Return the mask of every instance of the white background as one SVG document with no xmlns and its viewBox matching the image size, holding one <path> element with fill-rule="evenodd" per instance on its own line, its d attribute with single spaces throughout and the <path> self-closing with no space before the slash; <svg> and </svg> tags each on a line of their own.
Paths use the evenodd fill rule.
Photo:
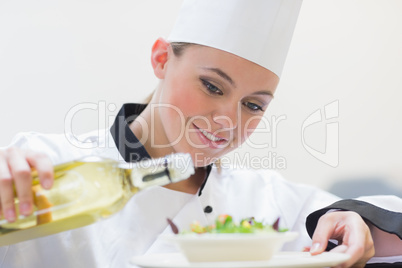
<svg viewBox="0 0 402 268">
<path fill-rule="evenodd" d="M 252 157 L 271 159 L 271 168 L 278 169 L 288 180 L 313 184 L 326 189 L 334 182 L 356 178 L 381 178 L 397 188 L 402 189 L 402 90 L 402 0 L 304 0 L 297 27 L 278 91 L 266 115 L 271 122 L 272 116 L 287 116 L 277 125 L 277 138 L 271 133 L 257 133 L 251 140 L 258 144 L 270 144 L 266 149 L 255 149 L 245 146 L 238 152 L 244 154 L 248 151 Z M 35 131 L 47 133 L 63 133 L 65 128 L 65 118 L 71 108 L 83 102 L 114 104 L 118 109 L 124 102 L 139 102 L 153 90 L 157 83 L 152 71 L 149 59 L 151 46 L 158 36 L 167 37 L 177 15 L 181 0 L 123 1 L 100 0 L 38 1 L 22 1 L 1 0 L 0 5 L 0 146 L 6 146 L 15 134 L 22 131 Z M 308 153 L 302 144 L 302 124 L 309 115 L 333 101 L 339 101 L 339 117 L 313 125 L 306 129 L 304 138 L 308 146 L 320 151 L 325 151 L 326 122 L 339 122 L 339 165 L 334 168 L 318 160 Z M 76 114 L 71 125 L 74 132 L 78 134 L 109 124 L 108 120 L 118 111 L 106 110 L 100 123 L 97 111 L 87 110 Z M 275 160 L 285 161 L 285 167 L 274 164 Z M 273 140 L 277 143 L 276 147 L 271 146 Z"/>
</svg>

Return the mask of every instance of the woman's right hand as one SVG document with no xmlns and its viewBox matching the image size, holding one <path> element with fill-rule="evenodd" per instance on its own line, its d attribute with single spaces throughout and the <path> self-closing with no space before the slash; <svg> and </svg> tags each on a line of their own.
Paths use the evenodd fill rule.
<svg viewBox="0 0 402 268">
<path fill-rule="evenodd" d="M 8 222 L 15 222 L 17 215 L 14 203 L 15 191 L 19 201 L 19 213 L 22 215 L 27 216 L 31 214 L 33 210 L 32 177 L 31 174 L 33 168 L 37 170 L 40 182 L 43 188 L 50 189 L 53 184 L 53 166 L 49 157 L 41 153 L 30 151 L 24 151 L 14 147 L 12 147 L 5 150 L 0 150 L 0 213 Z"/>
</svg>

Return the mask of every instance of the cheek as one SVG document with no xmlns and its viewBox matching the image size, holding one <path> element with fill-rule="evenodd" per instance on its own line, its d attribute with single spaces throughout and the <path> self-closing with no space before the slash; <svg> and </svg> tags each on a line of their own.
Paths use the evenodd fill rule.
<svg viewBox="0 0 402 268">
<path fill-rule="evenodd" d="M 191 83 L 185 83 L 185 81 L 180 81 L 184 83 L 181 83 L 172 84 L 170 91 L 168 102 L 169 103 L 179 110 L 182 115 L 186 118 L 190 117 L 204 114 L 208 107 L 208 103 L 202 93 L 200 89 L 195 85 Z"/>
<path fill-rule="evenodd" d="M 241 135 L 241 141 L 244 142 L 255 130 L 260 122 L 262 117 L 260 116 L 250 116 L 244 120 L 243 119 L 244 123 L 242 124 Z"/>
<path fill-rule="evenodd" d="M 183 116 L 186 118 L 194 115 L 197 114 L 197 110 L 199 110 L 199 105 L 194 99 L 188 92 L 183 93 L 185 94 L 177 94 L 174 99 L 171 100 L 171 103 L 178 109 L 179 109 Z"/>
</svg>

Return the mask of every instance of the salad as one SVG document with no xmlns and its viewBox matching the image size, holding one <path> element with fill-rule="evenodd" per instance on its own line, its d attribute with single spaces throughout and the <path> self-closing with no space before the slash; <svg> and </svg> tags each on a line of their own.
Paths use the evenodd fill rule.
<svg viewBox="0 0 402 268">
<path fill-rule="evenodd" d="M 190 230 L 185 231 L 181 232 L 182 234 L 193 233 L 201 234 L 206 233 L 250 233 L 273 232 L 284 232 L 289 229 L 279 228 L 279 217 L 274 224 L 265 224 L 259 221 L 256 221 L 254 217 L 247 218 L 243 219 L 238 223 L 234 223 L 232 216 L 225 214 L 218 216 L 214 224 L 206 226 L 202 226 L 199 222 L 195 222 L 190 225 Z"/>
</svg>

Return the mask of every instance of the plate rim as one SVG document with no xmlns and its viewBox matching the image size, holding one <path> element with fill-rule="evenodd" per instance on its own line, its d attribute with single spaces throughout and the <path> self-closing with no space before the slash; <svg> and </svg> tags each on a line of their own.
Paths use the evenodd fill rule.
<svg viewBox="0 0 402 268">
<path fill-rule="evenodd" d="M 310 254 L 308 252 L 290 251 L 282 251 L 277 253 L 276 253 L 272 259 L 267 261 L 221 262 L 187 262 L 183 254 L 179 252 L 159 253 L 130 257 L 129 265 L 136 265 L 142 268 L 216 268 L 227 268 L 231 267 L 238 268 L 263 268 L 286 267 L 320 267 L 337 265 L 348 260 L 351 256 L 345 253 L 331 252 L 324 252 L 321 254 L 314 256 L 316 262 L 302 263 L 298 264 L 290 263 L 285 263 L 279 265 L 275 262 L 271 263 L 275 256 L 290 259 L 297 257 L 303 259 L 307 257 L 302 255 Z M 145 259 L 150 259 L 154 261 L 153 263 L 144 263 Z M 160 264 L 164 260 L 172 259 L 173 256 L 173 261 L 165 262 L 165 264 Z M 328 255 L 336 259 L 328 260 Z M 158 258 L 162 258 L 163 259 L 158 262 Z M 177 261 L 174 260 L 175 257 Z"/>
</svg>

